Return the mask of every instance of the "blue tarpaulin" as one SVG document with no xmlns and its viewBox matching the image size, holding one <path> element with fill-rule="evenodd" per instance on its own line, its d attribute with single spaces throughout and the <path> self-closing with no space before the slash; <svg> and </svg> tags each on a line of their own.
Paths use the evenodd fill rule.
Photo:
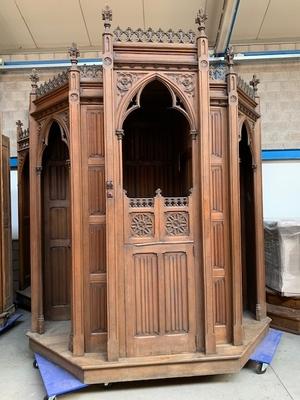
<svg viewBox="0 0 300 400">
<path fill-rule="evenodd" d="M 35 353 L 35 357 L 48 397 L 56 396 L 59 395 L 75 391 L 88 386 L 80 381 L 69 372 L 48 360 L 37 353 Z"/>
<path fill-rule="evenodd" d="M 282 334 L 283 333 L 279 331 L 274 329 L 270 329 L 267 335 L 252 354 L 250 357 L 250 360 L 257 361 L 255 362 L 270 364 L 272 360 L 275 353 L 277 347 L 280 341 Z"/>
</svg>

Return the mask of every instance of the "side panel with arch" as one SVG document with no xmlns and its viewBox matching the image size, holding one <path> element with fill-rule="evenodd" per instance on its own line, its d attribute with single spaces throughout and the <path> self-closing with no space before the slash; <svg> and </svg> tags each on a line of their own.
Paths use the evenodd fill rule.
<svg viewBox="0 0 300 400">
<path fill-rule="evenodd" d="M 81 105 L 81 121 L 83 190 L 83 200 L 84 250 L 83 258 L 84 260 L 84 278 L 85 282 L 84 299 L 85 351 L 90 352 L 105 352 L 107 339 L 107 294 L 106 271 L 106 219 L 105 178 L 105 158 L 103 120 L 103 105 L 87 105 Z"/>
<path fill-rule="evenodd" d="M 229 283 L 230 281 L 229 255 L 228 210 L 228 199 L 227 186 L 228 188 L 227 167 L 227 122 L 226 109 L 219 107 L 212 107 L 210 116 L 211 154 L 211 241 L 213 281 L 214 307 L 214 326 L 217 344 L 223 343 L 227 343 L 231 340 L 230 333 L 231 316 L 230 311 L 231 304 Z"/>
<path fill-rule="evenodd" d="M 44 225 L 43 230 L 43 271 L 44 293 L 44 314 L 46 319 L 51 320 L 70 320 L 71 279 L 71 248 L 70 203 L 69 168 L 69 154 L 67 146 L 61 139 L 61 133 L 57 123 L 53 121 L 48 138 L 48 144 L 44 152 L 43 159 L 43 173 L 42 177 L 43 187 L 43 207 L 42 212 Z"/>
</svg>

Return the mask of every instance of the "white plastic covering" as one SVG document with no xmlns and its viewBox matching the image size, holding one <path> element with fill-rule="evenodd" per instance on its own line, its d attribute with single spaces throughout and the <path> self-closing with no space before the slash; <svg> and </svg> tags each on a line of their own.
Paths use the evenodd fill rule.
<svg viewBox="0 0 300 400">
<path fill-rule="evenodd" d="M 296 296 L 300 296 L 300 220 L 286 221 L 288 220 L 281 220 L 277 221 L 265 221 L 265 252 L 266 274 L 266 283 L 268 287 L 281 293 L 281 295 L 289 297 Z"/>
</svg>

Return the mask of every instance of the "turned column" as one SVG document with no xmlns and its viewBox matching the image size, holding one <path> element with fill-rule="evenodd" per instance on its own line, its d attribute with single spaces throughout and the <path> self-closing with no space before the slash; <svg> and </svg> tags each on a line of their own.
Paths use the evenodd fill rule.
<svg viewBox="0 0 300 400">
<path fill-rule="evenodd" d="M 117 361 L 119 357 L 118 313 L 118 288 L 117 259 L 116 226 L 119 222 L 116 217 L 117 204 L 116 203 L 116 186 L 118 182 L 118 158 L 117 149 L 118 145 L 115 133 L 114 110 L 114 82 L 113 59 L 113 35 L 111 31 L 112 11 L 108 6 L 102 11 L 102 18 L 104 22 L 103 45 L 103 77 L 104 119 L 105 157 L 106 195 L 106 217 L 107 221 L 106 228 L 106 256 L 107 278 L 107 322 L 108 328 L 107 351 L 107 356 L 109 361 Z"/>
<path fill-rule="evenodd" d="M 32 70 L 30 77 L 32 89 L 30 94 L 29 117 L 29 133 L 30 183 L 30 236 L 32 239 L 30 243 L 31 273 L 31 295 L 32 331 L 40 334 L 44 333 L 43 297 L 42 270 L 42 248 L 41 203 L 41 179 L 42 167 L 38 158 L 39 146 L 39 131 L 38 123 L 32 115 L 36 108 L 34 102 L 36 99 L 37 84 L 39 78 L 36 70 Z"/>
<path fill-rule="evenodd" d="M 255 163 L 253 166 L 254 200 L 255 214 L 255 226 L 256 248 L 256 286 L 257 290 L 256 311 L 256 320 L 263 320 L 266 316 L 266 300 L 265 277 L 264 246 L 263 210 L 262 189 L 262 174 L 261 151 L 261 119 L 259 118 L 256 122 L 254 130 L 254 151 Z M 250 84 L 253 88 L 255 96 L 255 100 L 257 104 L 256 111 L 260 114 L 260 98 L 257 92 L 257 86 L 260 82 L 254 74 Z"/>
<path fill-rule="evenodd" d="M 79 52 L 74 42 L 69 50 L 71 62 L 71 67 L 69 71 L 69 109 L 70 131 L 70 176 L 71 198 L 71 208 L 72 266 L 72 286 L 72 296 L 71 300 L 72 304 L 71 310 L 72 314 L 72 318 L 71 347 L 75 356 L 80 356 L 84 354 L 84 346 L 83 301 L 83 254 L 82 245 L 83 241 L 82 234 L 83 230 L 82 221 L 82 172 L 81 149 L 80 112 L 80 71 L 77 65 Z"/>
<path fill-rule="evenodd" d="M 202 214 L 200 222 L 201 226 L 202 264 L 203 275 L 204 311 L 203 319 L 204 327 L 204 350 L 207 354 L 216 352 L 216 341 L 214 329 L 214 311 L 213 288 L 213 277 L 211 261 L 211 219 L 210 162 L 210 139 L 209 120 L 210 110 L 209 106 L 210 102 L 209 85 L 209 71 L 208 40 L 205 31 L 205 22 L 207 17 L 201 9 L 196 19 L 198 26 L 199 33 L 197 39 L 198 67 L 199 118 L 199 141 L 200 147 L 199 151 L 200 155 L 199 172 L 201 176 L 200 181 L 200 198 Z"/>
<path fill-rule="evenodd" d="M 240 209 L 240 195 L 239 172 L 239 151 L 238 128 L 238 105 L 237 82 L 237 77 L 233 70 L 233 58 L 234 56 L 232 48 L 227 50 L 226 57 L 228 68 L 228 72 L 226 76 L 228 99 L 228 140 L 229 158 L 228 162 L 229 172 L 229 198 L 230 220 L 230 237 L 231 257 L 232 279 L 232 311 L 233 333 L 233 345 L 241 345 L 243 341 L 242 314 L 242 273 L 241 250 L 241 232 Z"/>
</svg>

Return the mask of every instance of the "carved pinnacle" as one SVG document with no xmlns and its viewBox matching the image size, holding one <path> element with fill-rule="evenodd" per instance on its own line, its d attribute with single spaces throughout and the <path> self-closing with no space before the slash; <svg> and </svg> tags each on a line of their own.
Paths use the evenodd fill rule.
<svg viewBox="0 0 300 400">
<path fill-rule="evenodd" d="M 112 12 L 111 8 L 107 5 L 106 6 L 102 11 L 102 19 L 104 22 L 105 33 L 108 33 L 110 31 L 112 18 Z"/>
<path fill-rule="evenodd" d="M 260 80 L 255 76 L 257 75 L 253 75 L 253 76 L 252 80 L 248 83 L 253 87 L 254 94 L 256 95 L 257 93 L 258 87 L 257 87 L 260 82 Z"/>
<path fill-rule="evenodd" d="M 234 53 L 232 45 L 231 47 L 228 47 L 226 51 L 225 58 L 226 61 L 229 69 L 229 72 L 231 72 L 233 71 L 234 59 Z"/>
<path fill-rule="evenodd" d="M 207 19 L 207 15 L 206 15 L 204 10 L 202 9 L 200 9 L 197 14 L 197 16 L 195 20 L 195 22 L 198 26 L 198 29 L 200 33 L 200 35 L 205 35 L 205 23 Z"/>
<path fill-rule="evenodd" d="M 29 76 L 29 77 L 31 81 L 31 85 L 33 89 L 36 89 L 37 87 L 37 82 L 39 81 L 39 77 L 38 73 L 36 69 L 32 69 L 32 71 L 30 75 Z"/>
<path fill-rule="evenodd" d="M 78 58 L 80 55 L 80 53 L 77 47 L 77 44 L 73 42 L 71 46 L 68 50 L 69 55 L 71 62 L 71 63 L 76 65 L 78 62 Z"/>
<path fill-rule="evenodd" d="M 23 124 L 21 120 L 17 120 L 19 121 L 16 121 L 17 128 L 22 129 Z"/>
</svg>

